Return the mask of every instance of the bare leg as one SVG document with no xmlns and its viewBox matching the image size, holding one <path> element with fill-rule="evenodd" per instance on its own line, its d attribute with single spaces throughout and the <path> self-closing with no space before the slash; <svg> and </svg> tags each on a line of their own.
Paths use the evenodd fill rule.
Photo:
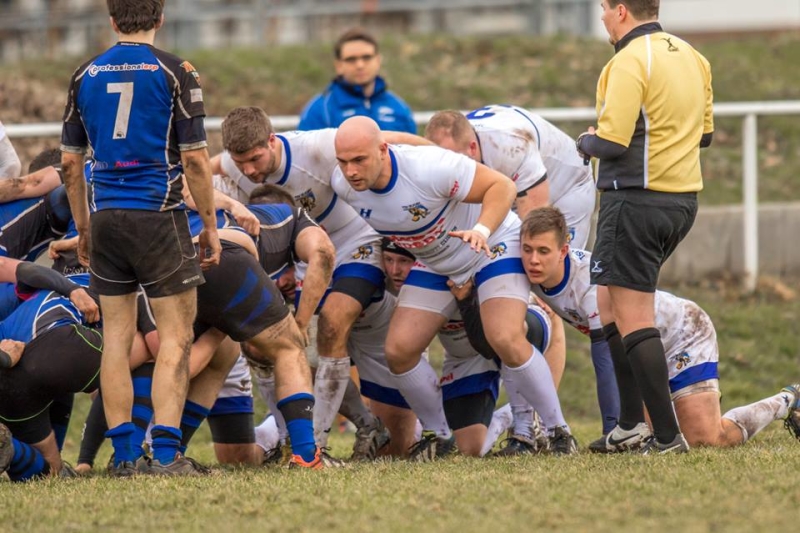
<svg viewBox="0 0 800 533">
<path fill-rule="evenodd" d="M 370 400 L 370 407 L 373 414 L 382 421 L 391 434 L 391 440 L 388 446 L 384 447 L 378 455 L 388 455 L 394 457 L 408 457 L 409 449 L 416 440 L 415 436 L 416 416 L 411 410 L 397 407 L 373 400 Z"/>
<path fill-rule="evenodd" d="M 114 428 L 131 421 L 133 393 L 129 359 L 136 327 L 136 292 L 120 296 L 100 296 L 100 304 L 103 311 L 104 332 L 104 343 L 101 364 L 100 379 L 104 409 L 109 428 Z"/>
</svg>

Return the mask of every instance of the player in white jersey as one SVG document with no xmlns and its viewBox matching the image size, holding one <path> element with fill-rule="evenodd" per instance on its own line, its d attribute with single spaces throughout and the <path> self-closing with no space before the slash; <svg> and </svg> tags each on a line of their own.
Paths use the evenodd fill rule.
<svg viewBox="0 0 800 533">
<path fill-rule="evenodd" d="M 436 113 L 426 127 L 426 137 L 443 147 L 465 155 L 501 173 L 514 181 L 517 191 L 517 211 L 521 219 L 531 209 L 551 204 L 559 207 L 566 217 L 572 246 L 584 248 L 588 240 L 595 203 L 596 192 L 591 169 L 576 152 L 572 138 L 545 119 L 522 108 L 506 105 L 489 105 L 473 111 L 465 116 L 460 111 L 448 110 Z"/>
<path fill-rule="evenodd" d="M 376 123 L 365 117 L 352 117 L 341 125 L 335 136 L 336 156 L 339 164 L 331 180 L 332 187 L 342 200 L 352 205 L 371 226 L 401 247 L 411 250 L 421 263 L 411 273 L 400 293 L 399 304 L 392 317 L 386 342 L 386 357 L 397 386 L 428 432 L 412 453 L 413 458 L 423 460 L 446 455 L 454 451 L 454 438 L 445 418 L 436 373 L 420 356 L 455 308 L 455 301 L 446 284 L 449 279 L 461 286 L 475 275 L 483 320 L 488 339 L 503 361 L 503 371 L 515 375 L 524 396 L 540 412 L 554 438 L 571 451 L 576 447 L 563 416 L 547 363 L 525 339 L 523 324 L 527 307 L 529 288 L 519 262 L 518 239 L 519 218 L 509 211 L 515 195 L 513 184 L 500 174 L 461 155 L 436 147 L 389 146 L 384 140 Z"/>
<path fill-rule="evenodd" d="M 328 232 L 338 252 L 331 290 L 320 310 L 317 341 L 319 363 L 316 374 L 314 420 L 315 438 L 320 446 L 325 446 L 328 433 L 341 403 L 350 377 L 346 346 L 348 335 L 353 323 L 369 304 L 373 294 L 383 289 L 383 273 L 380 267 L 379 238 L 350 207 L 340 201 L 330 187 L 330 177 L 336 163 L 333 145 L 334 129 L 276 135 L 265 111 L 255 107 L 241 107 L 233 110 L 226 116 L 222 128 L 223 144 L 226 150 L 220 157 L 219 163 L 222 173 L 236 181 L 238 187 L 246 190 L 262 183 L 278 184 L 287 189 L 301 206 Z M 300 328 L 307 332 L 312 315 L 302 312 L 301 298 L 297 318 Z M 298 265 L 298 280 L 304 277 Z"/>
<path fill-rule="evenodd" d="M 21 163 L 17 154 L 8 136 L 4 125 L 0 121 L 0 180 L 5 179 L 15 179 L 19 177 L 21 173 Z"/>
<path fill-rule="evenodd" d="M 697 304 L 663 291 L 657 291 L 655 297 L 655 325 L 662 337 L 669 370 L 670 393 L 680 427 L 688 444 L 726 447 L 744 443 L 774 420 L 797 416 L 800 391 L 796 385 L 784 388 L 778 394 L 749 405 L 736 408 L 721 416 L 719 380 L 717 366 L 719 357 L 715 330 L 709 317 Z M 566 320 L 583 332 L 596 331 L 601 328 L 596 294 L 598 286 L 590 284 L 591 254 L 580 250 L 570 250 L 563 216 L 556 208 L 546 207 L 534 210 L 526 216 L 521 228 L 522 260 L 535 292 Z M 632 427 L 617 427 L 589 447 L 594 451 L 607 453 L 642 447 L 642 453 L 655 453 L 654 440 L 643 418 Z"/>
</svg>

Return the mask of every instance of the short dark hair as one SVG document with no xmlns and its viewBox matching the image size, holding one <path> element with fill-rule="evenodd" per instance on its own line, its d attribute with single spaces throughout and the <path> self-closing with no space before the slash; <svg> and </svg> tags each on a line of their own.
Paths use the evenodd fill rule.
<svg viewBox="0 0 800 533">
<path fill-rule="evenodd" d="M 546 206 L 531 210 L 526 215 L 522 221 L 520 232 L 520 238 L 532 237 L 553 231 L 559 244 L 561 246 L 568 243 L 569 235 L 566 221 L 562 213 L 558 208 L 550 206 Z"/>
<path fill-rule="evenodd" d="M 262 184 L 254 189 L 250 195 L 249 200 L 249 204 L 287 204 L 296 207 L 296 203 L 293 196 L 283 187 L 273 184 Z"/>
<path fill-rule="evenodd" d="M 454 110 L 444 110 L 436 113 L 432 116 L 425 129 L 425 137 L 435 142 L 443 136 L 446 135 L 457 141 L 461 141 L 466 140 L 472 131 L 472 127 L 468 120 L 460 111 Z"/>
<path fill-rule="evenodd" d="M 107 0 L 108 11 L 122 34 L 130 34 L 142 31 L 147 31 L 157 27 L 161 20 L 164 4 L 164 0 Z"/>
<path fill-rule="evenodd" d="M 223 121 L 221 125 L 223 146 L 225 150 L 235 154 L 242 154 L 257 147 L 266 147 L 270 137 L 274 132 L 270 118 L 263 109 L 253 106 L 245 106 L 236 108 L 229 112 Z"/>
<path fill-rule="evenodd" d="M 364 41 L 374 46 L 376 55 L 379 51 L 379 46 L 377 41 L 374 36 L 362 28 L 356 27 L 348 30 L 339 37 L 336 42 L 334 48 L 334 52 L 336 60 L 341 59 L 341 54 L 344 44 L 355 41 Z"/>
<path fill-rule="evenodd" d="M 34 157 L 29 166 L 28 173 L 30 174 L 49 166 L 60 167 L 61 163 L 61 150 L 58 148 L 52 148 L 44 150 Z"/>
<path fill-rule="evenodd" d="M 660 5 L 660 0 L 608 0 L 608 5 L 613 8 L 621 4 L 625 5 L 626 7 L 637 20 L 645 20 L 658 18 Z"/>
</svg>

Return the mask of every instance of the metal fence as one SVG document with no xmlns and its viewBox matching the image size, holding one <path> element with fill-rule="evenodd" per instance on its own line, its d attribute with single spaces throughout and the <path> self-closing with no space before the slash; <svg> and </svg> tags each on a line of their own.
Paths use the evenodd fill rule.
<svg viewBox="0 0 800 533">
<path fill-rule="evenodd" d="M 742 117 L 743 188 L 744 226 L 743 242 L 744 270 L 743 288 L 751 293 L 757 285 L 759 265 L 758 220 L 758 125 L 758 116 L 790 115 L 800 115 L 800 101 L 777 101 L 775 102 L 744 102 L 715 104 L 714 111 L 715 117 Z M 597 118 L 594 108 L 546 108 L 531 110 L 546 119 L 555 122 L 593 121 Z M 40 124 L 5 124 L 7 133 L 11 138 L 60 136 L 61 123 L 42 123 Z M 299 116 L 272 116 L 272 123 L 277 130 L 284 131 L 294 129 L 299 123 Z M 221 129 L 222 117 L 209 117 L 205 122 L 208 131 L 217 131 Z M 415 112 L 414 117 L 418 125 L 426 125 L 435 112 Z"/>
</svg>

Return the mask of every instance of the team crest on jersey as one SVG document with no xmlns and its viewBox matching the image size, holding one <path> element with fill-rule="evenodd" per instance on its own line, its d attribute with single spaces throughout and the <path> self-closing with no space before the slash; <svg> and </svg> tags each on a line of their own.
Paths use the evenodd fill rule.
<svg viewBox="0 0 800 533">
<path fill-rule="evenodd" d="M 675 369 L 680 370 L 689 365 L 691 361 L 691 359 L 688 353 L 685 352 L 680 355 L 676 357 L 677 364 Z"/>
<path fill-rule="evenodd" d="M 417 222 L 421 219 L 426 218 L 429 213 L 429 210 L 419 202 L 406 206 L 401 207 L 403 210 L 409 212 L 412 216 L 412 221 Z"/>
<path fill-rule="evenodd" d="M 490 248 L 491 259 L 494 259 L 503 255 L 507 252 L 507 245 L 503 242 L 502 242 Z"/>
<path fill-rule="evenodd" d="M 311 189 L 305 191 L 295 198 L 304 210 L 308 211 L 312 211 L 316 206 L 316 197 Z"/>
<path fill-rule="evenodd" d="M 199 74 L 193 65 L 188 61 L 183 61 L 180 66 L 189 74 L 191 74 L 198 82 L 200 78 Z"/>
<path fill-rule="evenodd" d="M 374 250 L 372 245 L 362 245 L 352 254 L 352 258 L 357 259 L 367 259 L 373 254 Z"/>
<path fill-rule="evenodd" d="M 574 227 L 570 227 L 568 230 L 567 241 L 568 244 L 572 242 L 575 239 L 576 231 Z"/>
</svg>

